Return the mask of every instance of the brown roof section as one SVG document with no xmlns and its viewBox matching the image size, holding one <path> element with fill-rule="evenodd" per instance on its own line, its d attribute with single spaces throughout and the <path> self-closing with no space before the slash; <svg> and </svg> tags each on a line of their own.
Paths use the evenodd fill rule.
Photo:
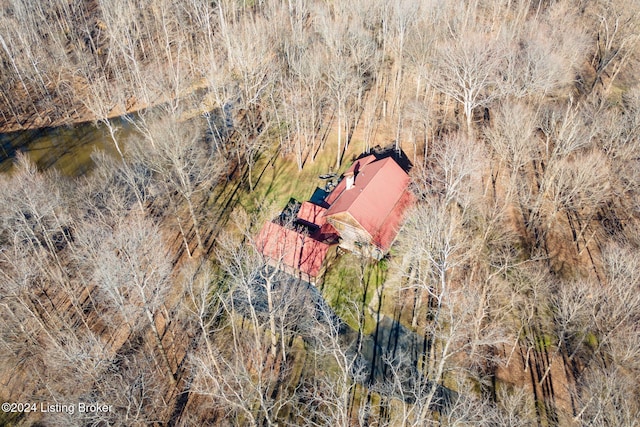
<svg viewBox="0 0 640 427">
<path fill-rule="evenodd" d="M 263 254 L 276 262 L 281 262 L 287 266 L 300 271 L 312 277 L 317 277 L 321 270 L 329 249 L 330 245 L 319 241 L 293 230 L 272 222 L 266 222 L 256 239 L 256 247 Z"/>
<path fill-rule="evenodd" d="M 374 243 L 386 252 L 390 247 L 398 232 L 404 213 L 414 199 L 408 189 L 410 179 L 407 173 L 390 157 L 378 160 L 372 155 L 355 161 L 347 172 L 353 172 L 355 176 L 354 187 L 346 190 L 346 180 L 342 180 L 326 200 L 332 206 L 325 212 L 326 217 L 342 213 L 348 213 L 365 230 L 372 236 Z"/>
</svg>

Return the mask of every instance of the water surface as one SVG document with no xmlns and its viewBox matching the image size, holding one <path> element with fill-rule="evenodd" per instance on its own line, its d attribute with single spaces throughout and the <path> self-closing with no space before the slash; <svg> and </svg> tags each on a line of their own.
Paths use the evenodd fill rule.
<svg viewBox="0 0 640 427">
<path fill-rule="evenodd" d="M 102 150 L 116 155 L 114 144 L 105 126 L 87 122 L 70 126 L 50 127 L 4 133 L 0 133 L 0 172 L 6 173 L 12 169 L 15 156 L 19 152 L 27 153 L 31 160 L 43 171 L 53 167 L 68 176 L 81 176 L 95 166 L 90 156 L 96 150 Z M 124 142 L 133 132 L 131 125 L 122 118 L 116 118 L 111 121 L 117 128 L 116 136 L 121 147 Z"/>
</svg>

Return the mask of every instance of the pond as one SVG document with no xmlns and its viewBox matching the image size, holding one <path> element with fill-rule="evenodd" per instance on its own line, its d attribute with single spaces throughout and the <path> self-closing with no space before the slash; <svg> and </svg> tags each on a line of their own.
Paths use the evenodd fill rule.
<svg viewBox="0 0 640 427">
<path fill-rule="evenodd" d="M 53 168 L 68 176 L 80 176 L 91 170 L 94 165 L 90 155 L 96 150 L 103 150 L 109 153 L 116 154 L 115 147 L 109 133 L 104 125 L 97 125 L 92 122 L 86 122 L 70 126 L 50 127 L 4 133 L 0 133 L 0 172 L 5 173 L 10 171 L 13 166 L 13 160 L 18 152 L 27 153 L 31 160 L 42 170 Z M 117 129 L 116 135 L 120 143 L 136 132 L 130 123 L 123 118 L 116 118 L 111 120 Z"/>
</svg>

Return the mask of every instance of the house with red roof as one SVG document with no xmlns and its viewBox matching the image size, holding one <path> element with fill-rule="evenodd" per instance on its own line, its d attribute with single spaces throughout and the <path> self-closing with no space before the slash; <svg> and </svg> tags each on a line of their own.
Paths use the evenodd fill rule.
<svg viewBox="0 0 640 427">
<path fill-rule="evenodd" d="M 344 177 L 325 200 L 330 205 L 324 215 L 326 221 L 336 229 L 340 236 L 340 246 L 345 249 L 378 259 L 388 252 L 397 235 L 408 207 L 413 203 L 413 197 L 409 189 L 410 178 L 403 168 L 391 157 L 379 159 L 373 154 L 355 161 L 351 167 L 344 173 Z"/>
<path fill-rule="evenodd" d="M 406 171 L 391 157 L 380 158 L 371 155 L 356 160 L 344 174 L 342 179 L 320 204 L 307 201 L 295 206 L 295 219 L 285 224 L 282 220 L 266 222 L 255 241 L 256 247 L 272 266 L 311 283 L 317 283 L 324 273 L 329 259 L 336 257 L 336 246 L 380 260 L 388 252 L 397 235 L 408 207 L 413 203 L 413 197 L 408 188 L 410 179 Z"/>
</svg>

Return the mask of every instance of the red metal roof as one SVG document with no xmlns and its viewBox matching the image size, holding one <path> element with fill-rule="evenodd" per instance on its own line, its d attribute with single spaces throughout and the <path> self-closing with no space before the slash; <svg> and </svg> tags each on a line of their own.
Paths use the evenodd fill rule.
<svg viewBox="0 0 640 427">
<path fill-rule="evenodd" d="M 306 222 L 310 224 L 314 224 L 320 227 L 326 223 L 326 218 L 323 216 L 327 209 L 312 203 L 308 201 L 304 201 L 301 205 L 297 215 L 297 218 Z"/>
<path fill-rule="evenodd" d="M 319 241 L 296 231 L 272 222 L 266 222 L 256 239 L 256 247 L 263 254 L 269 258 L 277 262 L 281 262 L 285 265 L 307 274 L 313 277 L 317 277 L 320 272 L 330 246 L 330 245 Z"/>
<path fill-rule="evenodd" d="M 356 175 L 368 164 L 374 162 L 376 159 L 374 155 L 369 155 L 369 156 L 356 160 L 351 166 L 345 173 L 346 174 L 352 172 Z M 336 187 L 327 197 L 325 201 L 330 205 L 334 203 L 346 187 L 346 183 L 344 178 Z"/>
<path fill-rule="evenodd" d="M 399 231 L 404 217 L 404 214 L 414 201 L 414 195 L 409 191 L 405 191 L 385 220 L 383 225 L 373 237 L 373 241 L 385 252 L 389 250 Z"/>
<path fill-rule="evenodd" d="M 326 200 L 330 205 L 325 214 L 326 217 L 345 212 L 349 213 L 373 238 L 374 243 L 386 252 L 389 248 L 396 236 L 405 211 L 414 199 L 408 191 L 410 179 L 407 173 L 390 157 L 378 160 L 372 155 L 356 161 L 347 172 L 353 172 L 355 176 L 354 187 L 346 191 L 346 179 L 342 180 Z"/>
</svg>

